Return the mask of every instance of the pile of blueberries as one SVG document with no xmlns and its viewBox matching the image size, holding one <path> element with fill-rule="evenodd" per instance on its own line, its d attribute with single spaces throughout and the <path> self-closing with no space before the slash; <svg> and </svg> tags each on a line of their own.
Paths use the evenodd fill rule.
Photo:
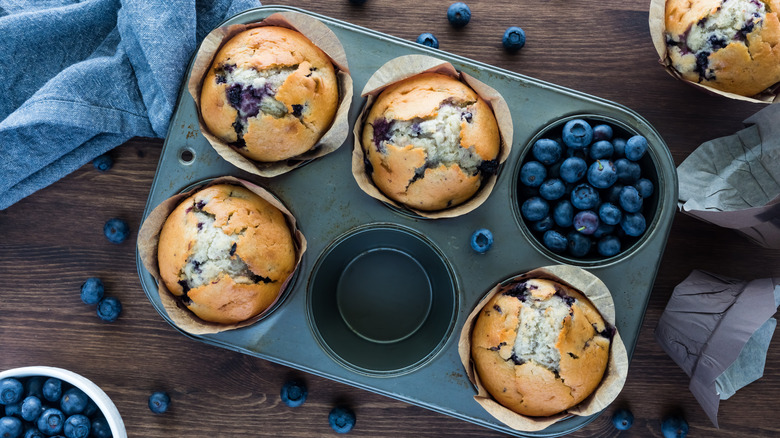
<svg viewBox="0 0 780 438">
<path fill-rule="evenodd" d="M 520 212 L 529 228 L 550 251 L 578 258 L 615 256 L 635 242 L 645 232 L 653 207 L 647 200 L 655 190 L 653 182 L 643 176 L 643 167 L 640 163 L 648 148 L 647 139 L 639 134 L 626 139 L 615 136 L 615 131 L 610 124 L 599 122 L 593 126 L 585 119 L 573 119 L 565 123 L 558 138 L 545 137 L 536 141 L 521 168 L 519 176 Z"/>
<path fill-rule="evenodd" d="M 48 437 L 85 438 L 89 437 L 100 438 L 107 438 L 112 436 L 109 425 L 95 403 L 81 390 L 59 379 L 40 376 L 34 376 L 19 379 L 7 378 L 0 380 L 0 403 L 4 408 L 4 416 L 0 420 L 0 438 L 43 438 Z"/>
</svg>

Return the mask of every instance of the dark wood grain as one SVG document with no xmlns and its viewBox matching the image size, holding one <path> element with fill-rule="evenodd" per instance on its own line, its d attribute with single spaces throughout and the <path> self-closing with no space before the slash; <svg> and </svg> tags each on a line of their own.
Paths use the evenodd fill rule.
<svg viewBox="0 0 780 438">
<path fill-rule="evenodd" d="M 245 355 L 190 340 L 162 320 L 145 296 L 136 273 L 134 232 L 129 241 L 116 246 L 103 238 L 102 225 L 109 217 L 122 217 L 137 231 L 160 154 L 162 139 L 135 138 L 112 151 L 116 164 L 110 172 L 100 174 L 90 164 L 0 213 L 0 370 L 27 365 L 54 365 L 77 371 L 102 387 L 118 406 L 131 437 L 234 436 L 280 436 L 307 437 L 331 435 L 326 413 L 337 403 L 353 406 L 358 420 L 351 436 L 488 437 L 502 434 L 431 411 Z M 449 1 L 371 0 L 357 7 L 344 0 L 289 1 L 265 2 L 303 8 L 409 40 L 426 31 L 436 34 L 443 50 L 620 103 L 640 113 L 657 128 L 667 143 L 677 165 L 705 140 L 734 133 L 743 126 L 742 121 L 763 106 L 708 95 L 670 77 L 658 64 L 647 24 L 648 1 L 469 1 L 474 18 L 464 30 L 450 27 L 445 17 Z M 606 413 L 571 437 L 605 436 L 660 437 L 660 419 L 671 411 L 683 411 L 691 426 L 691 436 L 708 437 L 779 436 L 776 401 L 780 392 L 780 349 L 771 345 L 764 377 L 721 404 L 720 430 L 713 427 L 689 391 L 687 376 L 656 344 L 652 333 L 675 285 L 697 268 L 745 279 L 780 276 L 780 252 L 760 248 L 736 234 L 677 213 L 649 303 L 625 388 Z M 119 297 L 125 307 L 119 320 L 109 325 L 99 322 L 95 310 L 79 301 L 79 286 L 89 275 L 103 278 L 109 294 Z M 307 381 L 311 396 L 301 408 L 291 409 L 279 402 L 281 384 L 292 375 Z M 519 25 L 527 31 L 527 45 L 517 54 L 507 54 L 501 47 L 501 35 L 509 25 Z M 619 435 L 608 420 L 615 407 L 629 407 L 636 417 L 634 428 Z M 154 390 L 167 390 L 174 399 L 169 413 L 154 416 L 147 407 L 147 397 Z"/>
</svg>

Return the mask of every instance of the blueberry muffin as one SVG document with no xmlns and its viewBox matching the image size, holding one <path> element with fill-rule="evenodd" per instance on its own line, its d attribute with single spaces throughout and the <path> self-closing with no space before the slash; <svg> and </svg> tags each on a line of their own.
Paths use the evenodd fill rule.
<svg viewBox="0 0 780 438">
<path fill-rule="evenodd" d="M 373 103 L 363 128 L 362 145 L 366 163 L 366 169 L 377 188 L 392 200 L 421 211 L 434 211 L 456 206 L 470 199 L 481 186 L 484 178 L 497 172 L 500 140 L 496 119 L 489 105 L 467 85 L 453 77 L 434 73 L 426 73 L 395 83 L 384 90 Z"/>
<path fill-rule="evenodd" d="M 481 383 L 497 402 L 520 414 L 530 416 L 547 416 L 559 413 L 579 403 L 591 394 L 602 380 L 608 362 L 612 331 L 592 304 L 580 293 L 564 285 L 549 280 L 533 279 L 507 286 L 490 299 L 478 315 L 471 336 L 471 356 Z"/>
<path fill-rule="evenodd" d="M 168 217 L 161 230 L 158 248 L 158 263 L 161 276 L 167 289 L 174 295 L 181 298 L 182 303 L 197 316 L 206 321 L 228 324 L 244 321 L 262 312 L 276 300 L 286 279 L 292 274 L 296 263 L 296 253 L 291 232 L 281 211 L 244 187 L 227 184 L 218 184 L 199 191 L 184 200 Z"/>
<path fill-rule="evenodd" d="M 203 121 L 210 132 L 232 146 L 245 157 L 259 162 L 275 162 L 294 157 L 310 150 L 330 127 L 337 110 L 339 94 L 334 66 L 326 54 L 298 32 L 282 27 L 267 26 L 249 29 L 234 36 L 218 52 L 204 80 L 200 98 Z"/>
<path fill-rule="evenodd" d="M 667 0 L 665 14 L 666 41 L 672 66 L 687 80 L 709 86 L 724 91 L 746 96 L 753 96 L 780 82 L 780 24 L 777 13 L 780 8 L 780 0 Z"/>
</svg>

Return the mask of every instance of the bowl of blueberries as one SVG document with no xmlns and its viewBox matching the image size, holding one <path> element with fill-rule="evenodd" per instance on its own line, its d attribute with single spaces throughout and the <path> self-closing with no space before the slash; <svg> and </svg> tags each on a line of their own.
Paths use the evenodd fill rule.
<svg viewBox="0 0 780 438">
<path fill-rule="evenodd" d="M 115 405 L 99 387 L 89 380 L 73 372 L 61 368 L 42 366 L 30 366 L 7 370 L 0 373 L 0 404 L 3 410 L 0 420 L 0 437 L 19 438 L 42 438 L 56 436 L 71 438 L 104 438 L 108 437 L 121 438 L 127 437 L 123 421 Z"/>
<path fill-rule="evenodd" d="M 651 236 L 659 215 L 663 181 L 660 176 L 658 151 L 663 145 L 650 145 L 647 139 L 621 121 L 607 116 L 588 114 L 569 116 L 551 123 L 532 138 L 521 156 L 521 164 L 516 167 L 515 182 L 516 217 L 527 237 L 541 251 L 557 261 L 584 266 L 601 265 L 622 259 L 638 248 Z"/>
</svg>

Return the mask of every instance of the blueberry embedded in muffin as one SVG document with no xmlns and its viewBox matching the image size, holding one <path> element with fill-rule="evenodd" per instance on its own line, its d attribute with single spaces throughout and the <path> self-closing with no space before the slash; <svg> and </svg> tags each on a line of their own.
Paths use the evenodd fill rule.
<svg viewBox="0 0 780 438">
<path fill-rule="evenodd" d="M 780 81 L 780 23 L 777 16 L 778 5 L 776 1 L 751 0 L 668 0 L 666 6 L 666 42 L 672 66 L 687 80 L 703 84 L 725 91 L 747 96 L 758 94 Z"/>
<path fill-rule="evenodd" d="M 500 141 L 496 120 L 489 106 L 468 86 L 454 78 L 440 74 L 428 73 L 415 76 L 392 85 L 383 91 L 374 102 L 364 125 L 362 143 L 366 160 L 366 169 L 375 185 L 390 199 L 422 211 L 434 211 L 459 205 L 471 198 L 481 186 L 484 178 L 497 172 Z"/>
<path fill-rule="evenodd" d="M 282 27 L 266 26 L 247 30 L 232 37 L 218 53 L 204 80 L 201 92 L 201 113 L 208 130 L 246 157 L 259 162 L 272 162 L 284 160 L 304 153 L 313 148 L 330 126 L 335 116 L 339 95 L 335 69 L 328 56 L 300 33 Z"/>
<path fill-rule="evenodd" d="M 291 233 L 281 211 L 246 188 L 227 184 L 218 184 L 199 191 L 179 204 L 166 221 L 161 232 L 158 247 L 158 259 L 161 276 L 169 291 L 180 298 L 184 305 L 203 320 L 221 323 L 237 323 L 248 319 L 260 313 L 271 305 L 281 291 L 282 285 L 292 272 L 296 261 L 296 255 Z"/>
</svg>

